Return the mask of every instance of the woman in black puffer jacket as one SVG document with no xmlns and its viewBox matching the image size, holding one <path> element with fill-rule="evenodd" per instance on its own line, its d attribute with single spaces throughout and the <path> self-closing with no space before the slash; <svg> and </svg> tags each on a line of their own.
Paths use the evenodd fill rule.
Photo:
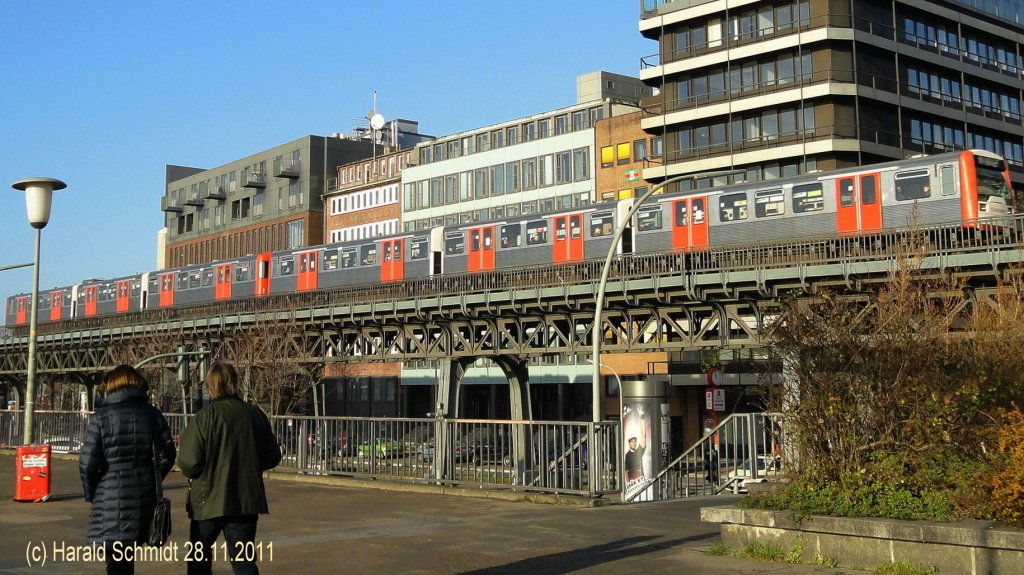
<svg viewBox="0 0 1024 575">
<path fill-rule="evenodd" d="M 80 457 L 80 471 L 86 501 L 92 503 L 89 520 L 88 540 L 106 544 L 107 574 L 134 573 L 134 561 L 115 561 L 121 554 L 114 551 L 146 540 L 156 501 L 154 470 L 154 444 L 160 451 L 161 480 L 170 471 L 175 459 L 175 450 L 168 424 L 159 410 L 149 404 L 147 395 L 148 384 L 141 374 L 131 366 L 122 365 L 105 374 L 101 388 L 104 398 L 89 421 Z"/>
</svg>

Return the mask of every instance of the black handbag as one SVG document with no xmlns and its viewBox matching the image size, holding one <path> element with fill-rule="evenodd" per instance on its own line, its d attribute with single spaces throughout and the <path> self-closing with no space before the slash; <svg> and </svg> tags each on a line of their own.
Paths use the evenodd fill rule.
<svg viewBox="0 0 1024 575">
<path fill-rule="evenodd" d="M 172 529 L 171 518 L 171 501 L 163 495 L 162 480 L 162 475 L 160 467 L 160 453 L 158 444 L 154 441 L 153 445 L 154 463 L 154 475 L 157 501 L 152 518 L 146 543 L 151 546 L 160 547 L 168 542 Z"/>
</svg>

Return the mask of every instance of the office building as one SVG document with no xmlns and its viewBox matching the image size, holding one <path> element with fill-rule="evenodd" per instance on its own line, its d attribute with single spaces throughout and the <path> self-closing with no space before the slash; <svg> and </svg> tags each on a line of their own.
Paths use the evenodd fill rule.
<svg viewBox="0 0 1024 575">
<path fill-rule="evenodd" d="M 1023 126 L 1021 122 L 1022 4 L 996 0 L 925 1 L 895 0 L 737 2 L 730 0 L 642 1 L 639 31 L 657 43 L 657 53 L 642 59 L 641 79 L 661 93 L 645 102 L 642 129 L 664 140 L 664 162 L 649 164 L 643 176 L 654 182 L 671 176 L 737 167 L 746 171 L 741 180 L 760 180 L 902 158 L 908 155 L 977 147 L 1002 154 L 1010 163 L 1015 187 L 1024 186 Z"/>
</svg>

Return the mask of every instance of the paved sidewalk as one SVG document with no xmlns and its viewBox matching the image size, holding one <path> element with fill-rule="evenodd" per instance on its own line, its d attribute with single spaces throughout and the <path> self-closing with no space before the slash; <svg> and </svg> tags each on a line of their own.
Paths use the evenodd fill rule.
<svg viewBox="0 0 1024 575">
<path fill-rule="evenodd" d="M 575 573 L 590 575 L 633 574 L 737 575 L 760 574 L 785 575 L 863 573 L 846 569 L 762 563 L 733 557 L 712 557 L 701 552 L 718 538 L 718 525 L 699 522 L 699 507 L 727 503 L 732 499 L 703 500 L 595 507 L 531 502 L 319 483 L 327 478 L 274 474 L 267 484 L 271 514 L 260 519 L 258 537 L 264 555 L 260 567 L 263 573 L 387 574 L 544 575 Z M 15 475 L 13 454 L 6 450 L 0 456 L 0 574 L 57 573 L 103 573 L 103 563 L 53 561 L 54 545 L 83 546 L 89 506 L 82 500 L 76 459 L 54 459 L 52 500 L 42 503 L 13 503 Z M 174 535 L 163 560 L 137 564 L 137 574 L 183 573 L 188 520 L 183 508 L 187 484 L 175 471 L 168 477 L 166 491 L 174 506 Z M 28 566 L 28 556 L 45 550 L 49 559 L 45 566 Z M 229 565 L 214 566 L 214 573 L 231 573 Z"/>
</svg>

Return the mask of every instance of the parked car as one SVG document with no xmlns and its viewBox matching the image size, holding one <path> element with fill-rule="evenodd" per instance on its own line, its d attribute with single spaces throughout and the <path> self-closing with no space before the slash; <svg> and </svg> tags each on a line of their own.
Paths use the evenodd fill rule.
<svg viewBox="0 0 1024 575">
<path fill-rule="evenodd" d="M 70 454 L 80 454 L 83 443 L 81 440 L 65 437 L 53 437 L 42 442 L 50 446 L 51 453 Z"/>
<path fill-rule="evenodd" d="M 460 440 L 455 442 L 452 449 L 453 461 L 465 461 L 469 455 L 471 451 L 467 445 Z M 419 449 L 418 454 L 419 460 L 424 462 L 433 461 L 435 454 L 435 442 L 432 440 L 425 444 Z"/>
<path fill-rule="evenodd" d="M 474 465 L 493 464 L 501 464 L 511 468 L 510 444 L 498 438 L 497 441 L 482 443 L 476 445 L 471 448 L 470 460 Z"/>
<path fill-rule="evenodd" d="M 401 442 L 395 440 L 381 439 L 377 439 L 374 445 L 367 441 L 360 443 L 358 447 L 358 457 L 365 458 L 373 456 L 378 458 L 399 457 L 403 454 L 403 450 Z"/>
<path fill-rule="evenodd" d="M 778 479 L 781 471 L 781 457 L 777 455 L 758 455 L 755 460 L 757 467 L 757 478 L 753 477 L 751 470 L 751 465 L 749 460 L 745 461 L 742 466 L 729 472 L 728 478 L 740 478 L 739 485 L 739 492 L 744 493 L 748 492 L 748 487 L 752 484 L 761 483 L 765 483 L 772 480 Z"/>
</svg>

